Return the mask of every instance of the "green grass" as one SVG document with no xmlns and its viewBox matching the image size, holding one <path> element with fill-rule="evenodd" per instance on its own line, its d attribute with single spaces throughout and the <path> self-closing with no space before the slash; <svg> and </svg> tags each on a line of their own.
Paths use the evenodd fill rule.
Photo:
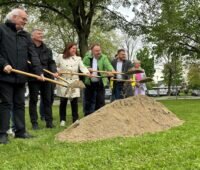
<svg viewBox="0 0 200 170">
<path fill-rule="evenodd" d="M 39 122 L 42 129 L 36 132 L 29 130 L 29 132 L 35 135 L 35 138 L 27 140 L 14 139 L 10 138 L 10 144 L 6 145 L 0 145 L 0 169 L 31 169 L 44 170 L 42 169 L 55 170 L 65 169 L 72 170 L 93 169 L 104 170 L 119 170 L 148 169 L 168 169 L 172 170 L 183 169 L 200 169 L 200 100 L 181 100 L 175 101 L 172 100 L 168 101 L 161 101 L 179 117 L 185 121 L 184 125 L 167 131 L 153 134 L 146 134 L 142 136 L 126 138 L 118 138 L 96 142 L 78 143 L 61 143 L 53 139 L 56 133 L 64 130 L 58 126 L 58 107 L 54 107 L 54 113 L 56 128 L 52 130 L 46 129 L 43 127 L 45 126 L 43 122 Z M 27 129 L 31 128 L 28 117 L 27 119 Z M 68 116 L 69 124 L 71 123 L 71 117 Z"/>
</svg>

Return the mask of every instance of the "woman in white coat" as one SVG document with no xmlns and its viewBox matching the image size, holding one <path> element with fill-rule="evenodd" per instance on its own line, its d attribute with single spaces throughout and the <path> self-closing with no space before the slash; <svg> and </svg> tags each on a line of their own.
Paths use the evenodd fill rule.
<svg viewBox="0 0 200 170">
<path fill-rule="evenodd" d="M 77 45 L 74 43 L 69 43 L 64 50 L 63 54 L 59 55 L 56 63 L 57 63 L 58 70 L 75 72 L 79 72 L 80 71 L 87 74 L 91 74 L 90 73 L 83 63 L 81 57 L 77 56 Z M 57 94 L 60 98 L 59 115 L 60 113 L 60 126 L 65 126 L 66 120 L 66 114 L 68 98 L 69 99 L 71 103 L 72 115 L 73 121 L 74 123 L 77 119 L 78 121 L 78 99 L 80 96 L 80 89 L 78 88 L 68 88 L 66 93 L 66 88 L 61 86 L 58 86 L 57 89 Z M 79 76 L 77 75 L 63 74 L 62 77 L 66 79 L 69 83 L 73 83 L 74 81 L 79 80 Z"/>
</svg>

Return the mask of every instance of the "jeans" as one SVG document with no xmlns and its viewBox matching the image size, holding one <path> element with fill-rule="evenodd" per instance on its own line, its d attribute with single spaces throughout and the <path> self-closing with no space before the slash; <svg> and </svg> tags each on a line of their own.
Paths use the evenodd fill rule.
<svg viewBox="0 0 200 170">
<path fill-rule="evenodd" d="M 86 85 L 85 92 L 85 116 L 86 116 L 92 113 L 105 105 L 105 89 L 103 85 L 102 81 L 98 82 L 91 82 L 91 84 L 90 85 Z"/>
<path fill-rule="evenodd" d="M 124 97 L 124 93 L 123 95 L 124 91 L 124 83 L 122 82 L 116 82 L 113 87 L 112 94 L 112 101 L 119 99 L 123 99 Z"/>
</svg>

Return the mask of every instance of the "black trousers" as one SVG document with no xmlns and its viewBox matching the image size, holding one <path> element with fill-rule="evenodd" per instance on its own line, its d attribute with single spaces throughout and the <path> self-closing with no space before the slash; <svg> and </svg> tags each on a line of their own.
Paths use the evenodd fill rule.
<svg viewBox="0 0 200 170">
<path fill-rule="evenodd" d="M 47 82 L 34 81 L 30 81 L 29 83 L 28 81 L 29 91 L 29 95 L 30 93 L 29 100 L 29 112 L 32 125 L 33 124 L 37 124 L 38 117 L 37 110 L 37 106 L 39 91 L 41 95 L 44 107 L 44 112 L 45 120 L 47 124 L 52 124 L 53 119 L 52 114 L 52 100 L 51 96 L 52 96 L 51 84 Z"/>
<path fill-rule="evenodd" d="M 25 83 L 20 84 L 14 83 L 2 82 L 1 80 L 0 85 L 0 136 L 5 135 L 6 135 L 6 131 L 9 129 L 10 113 L 12 110 L 13 112 L 13 118 L 15 126 L 15 134 L 18 135 L 25 133 Z"/>
<path fill-rule="evenodd" d="M 66 121 L 66 114 L 67 106 L 68 98 L 65 98 L 61 97 L 60 100 L 59 112 L 60 114 L 60 121 Z M 72 117 L 73 122 L 75 122 L 78 118 L 79 117 L 78 112 L 78 98 L 72 98 L 74 99 L 70 100 L 71 103 Z"/>
<path fill-rule="evenodd" d="M 39 97 L 41 97 L 40 100 L 40 104 L 39 108 L 40 106 L 39 113 L 40 111 L 40 116 L 41 118 L 45 118 L 44 110 L 44 106 L 42 96 Z M 54 85 L 56 84 L 51 84 L 51 105 L 53 105 L 54 101 L 54 91 L 56 86 Z M 53 115 L 53 112 L 52 113 Z"/>
<path fill-rule="evenodd" d="M 98 81 L 100 82 L 91 82 L 91 84 L 90 85 L 86 85 L 84 97 L 85 99 L 85 106 L 84 108 L 85 112 L 85 116 L 86 116 L 92 113 L 105 105 L 105 89 L 103 84 L 102 81 Z"/>
</svg>

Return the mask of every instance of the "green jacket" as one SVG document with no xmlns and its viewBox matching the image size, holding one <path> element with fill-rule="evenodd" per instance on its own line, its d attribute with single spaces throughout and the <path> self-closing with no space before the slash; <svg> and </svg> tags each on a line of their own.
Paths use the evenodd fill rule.
<svg viewBox="0 0 200 170">
<path fill-rule="evenodd" d="M 98 70 L 105 71 L 110 71 L 114 70 L 113 66 L 111 64 L 106 55 L 102 54 L 101 54 L 100 58 L 98 60 Z M 91 68 L 92 64 L 92 60 L 93 58 L 91 54 L 92 53 L 86 53 L 85 58 L 84 56 L 83 61 L 84 65 L 88 68 Z M 88 79 L 87 76 L 84 81 L 86 85 L 90 85 L 91 81 L 89 77 Z M 108 78 L 102 78 L 102 79 L 104 86 L 108 85 Z M 105 76 L 105 73 L 100 73 L 101 76 Z"/>
</svg>

